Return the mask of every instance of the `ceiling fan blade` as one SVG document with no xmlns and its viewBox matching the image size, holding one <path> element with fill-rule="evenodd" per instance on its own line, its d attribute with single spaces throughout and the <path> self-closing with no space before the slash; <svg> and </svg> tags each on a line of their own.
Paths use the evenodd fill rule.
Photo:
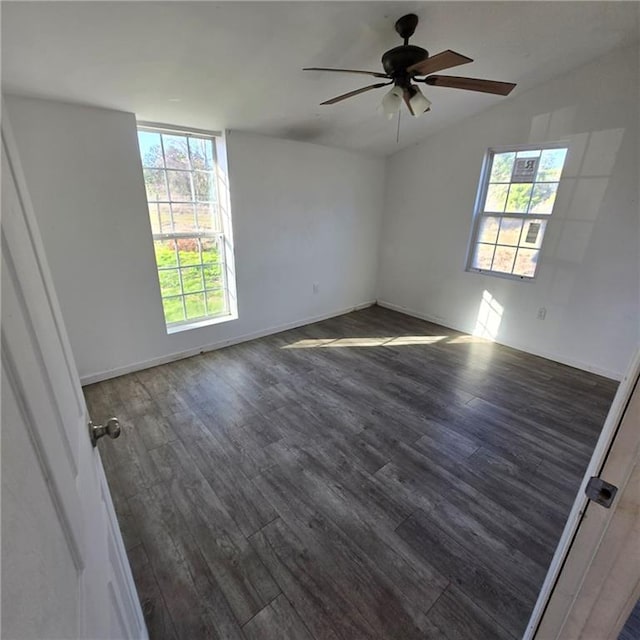
<svg viewBox="0 0 640 640">
<path fill-rule="evenodd" d="M 389 76 L 383 73 L 377 72 L 359 70 L 345 69 L 323 68 L 312 67 L 314 68 L 303 68 L 303 70 L 307 70 L 326 71 L 330 72 L 351 73 L 369 75 L 375 77 L 384 78 L 388 78 Z"/>
<path fill-rule="evenodd" d="M 455 52 L 451 50 L 446 50 L 428 58 L 427 59 L 407 67 L 407 72 L 417 75 L 427 75 L 441 70 L 468 63 L 473 62 L 471 58 Z"/>
<path fill-rule="evenodd" d="M 371 85 L 358 89 L 349 92 L 338 96 L 328 100 L 321 103 L 321 105 L 330 105 L 357 95 L 368 91 L 374 89 L 380 88 L 393 83 L 389 82 L 387 83 L 379 83 Z"/>
<path fill-rule="evenodd" d="M 482 92 L 506 96 L 516 87 L 516 83 L 503 82 L 483 79 L 449 76 L 445 76 L 433 75 L 421 81 L 432 86 L 438 86 Z"/>
</svg>

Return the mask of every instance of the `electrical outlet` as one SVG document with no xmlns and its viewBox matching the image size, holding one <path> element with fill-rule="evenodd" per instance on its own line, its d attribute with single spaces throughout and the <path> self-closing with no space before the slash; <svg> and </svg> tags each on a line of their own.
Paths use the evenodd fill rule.
<svg viewBox="0 0 640 640">
<path fill-rule="evenodd" d="M 545 320 L 547 311 L 546 307 L 539 307 L 537 315 L 537 319 L 541 320 Z"/>
<path fill-rule="evenodd" d="M 314 294 L 318 294 L 319 292 L 319 283 L 313 283 L 313 292 Z"/>
</svg>

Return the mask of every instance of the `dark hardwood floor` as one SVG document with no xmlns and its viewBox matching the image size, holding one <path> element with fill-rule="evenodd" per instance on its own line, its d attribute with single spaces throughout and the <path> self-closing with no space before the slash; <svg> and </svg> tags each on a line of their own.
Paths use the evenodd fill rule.
<svg viewBox="0 0 640 640">
<path fill-rule="evenodd" d="M 640 640 L 640 599 L 636 604 L 619 635 L 618 640 Z"/>
<path fill-rule="evenodd" d="M 124 436 L 99 445 L 151 638 L 277 640 L 392 640 L 435 639 L 504 640 L 521 637 L 617 385 L 612 381 L 390 311 L 375 307 L 312 325 L 85 387 L 93 420 L 119 416 Z"/>
</svg>

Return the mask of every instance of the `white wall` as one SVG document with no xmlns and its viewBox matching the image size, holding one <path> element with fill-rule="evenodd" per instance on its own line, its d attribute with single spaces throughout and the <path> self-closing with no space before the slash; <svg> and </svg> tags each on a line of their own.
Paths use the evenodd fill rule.
<svg viewBox="0 0 640 640">
<path fill-rule="evenodd" d="M 593 63 L 519 95 L 445 130 L 388 159 L 386 203 L 381 236 L 378 299 L 386 304 L 467 332 L 474 332 L 483 291 L 487 291 L 505 308 L 496 341 L 614 377 L 621 377 L 639 340 L 640 246 L 638 199 L 638 48 L 615 51 Z M 548 227 L 536 280 L 528 283 L 464 271 L 474 202 L 483 158 L 488 147 L 558 140 L 570 141 L 570 150 L 552 221 Z M 536 319 L 539 306 L 548 309 L 545 321 Z M 437 88 L 432 88 L 430 96 L 437 110 Z"/>
<path fill-rule="evenodd" d="M 8 97 L 6 104 L 75 358 L 83 381 L 99 379 L 189 353 L 343 312 L 374 301 L 378 238 L 384 195 L 384 160 L 314 145 L 231 132 L 227 139 L 236 257 L 239 319 L 207 327 L 166 335 L 136 137 L 136 121 L 132 114 L 41 100 Z M 312 283 L 319 283 L 319 293 L 314 294 Z"/>
</svg>

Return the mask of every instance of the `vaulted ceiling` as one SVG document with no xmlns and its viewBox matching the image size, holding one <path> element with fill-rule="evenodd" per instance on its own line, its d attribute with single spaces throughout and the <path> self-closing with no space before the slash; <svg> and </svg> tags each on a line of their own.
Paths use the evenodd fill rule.
<svg viewBox="0 0 640 640">
<path fill-rule="evenodd" d="M 387 155 L 463 118 L 524 92 L 543 82 L 638 38 L 638 3 L 632 2 L 87 2 L 2 2 L 2 75 L 4 91 L 135 112 L 139 119 L 207 129 L 236 129 Z M 377 109 L 385 89 L 369 92 L 332 106 L 318 106 L 323 100 L 371 83 L 369 77 L 302 71 L 305 66 L 341 67 L 379 70 L 382 52 L 402 43 L 392 27 L 398 17 L 412 11 L 421 19 L 412 42 L 434 54 L 449 47 L 476 60 L 453 74 L 517 82 L 517 89 L 507 98 L 443 88 L 424 87 L 433 104 L 431 112 L 415 119 L 403 113 L 399 140 L 396 144 L 396 121 L 387 121 Z"/>
</svg>

